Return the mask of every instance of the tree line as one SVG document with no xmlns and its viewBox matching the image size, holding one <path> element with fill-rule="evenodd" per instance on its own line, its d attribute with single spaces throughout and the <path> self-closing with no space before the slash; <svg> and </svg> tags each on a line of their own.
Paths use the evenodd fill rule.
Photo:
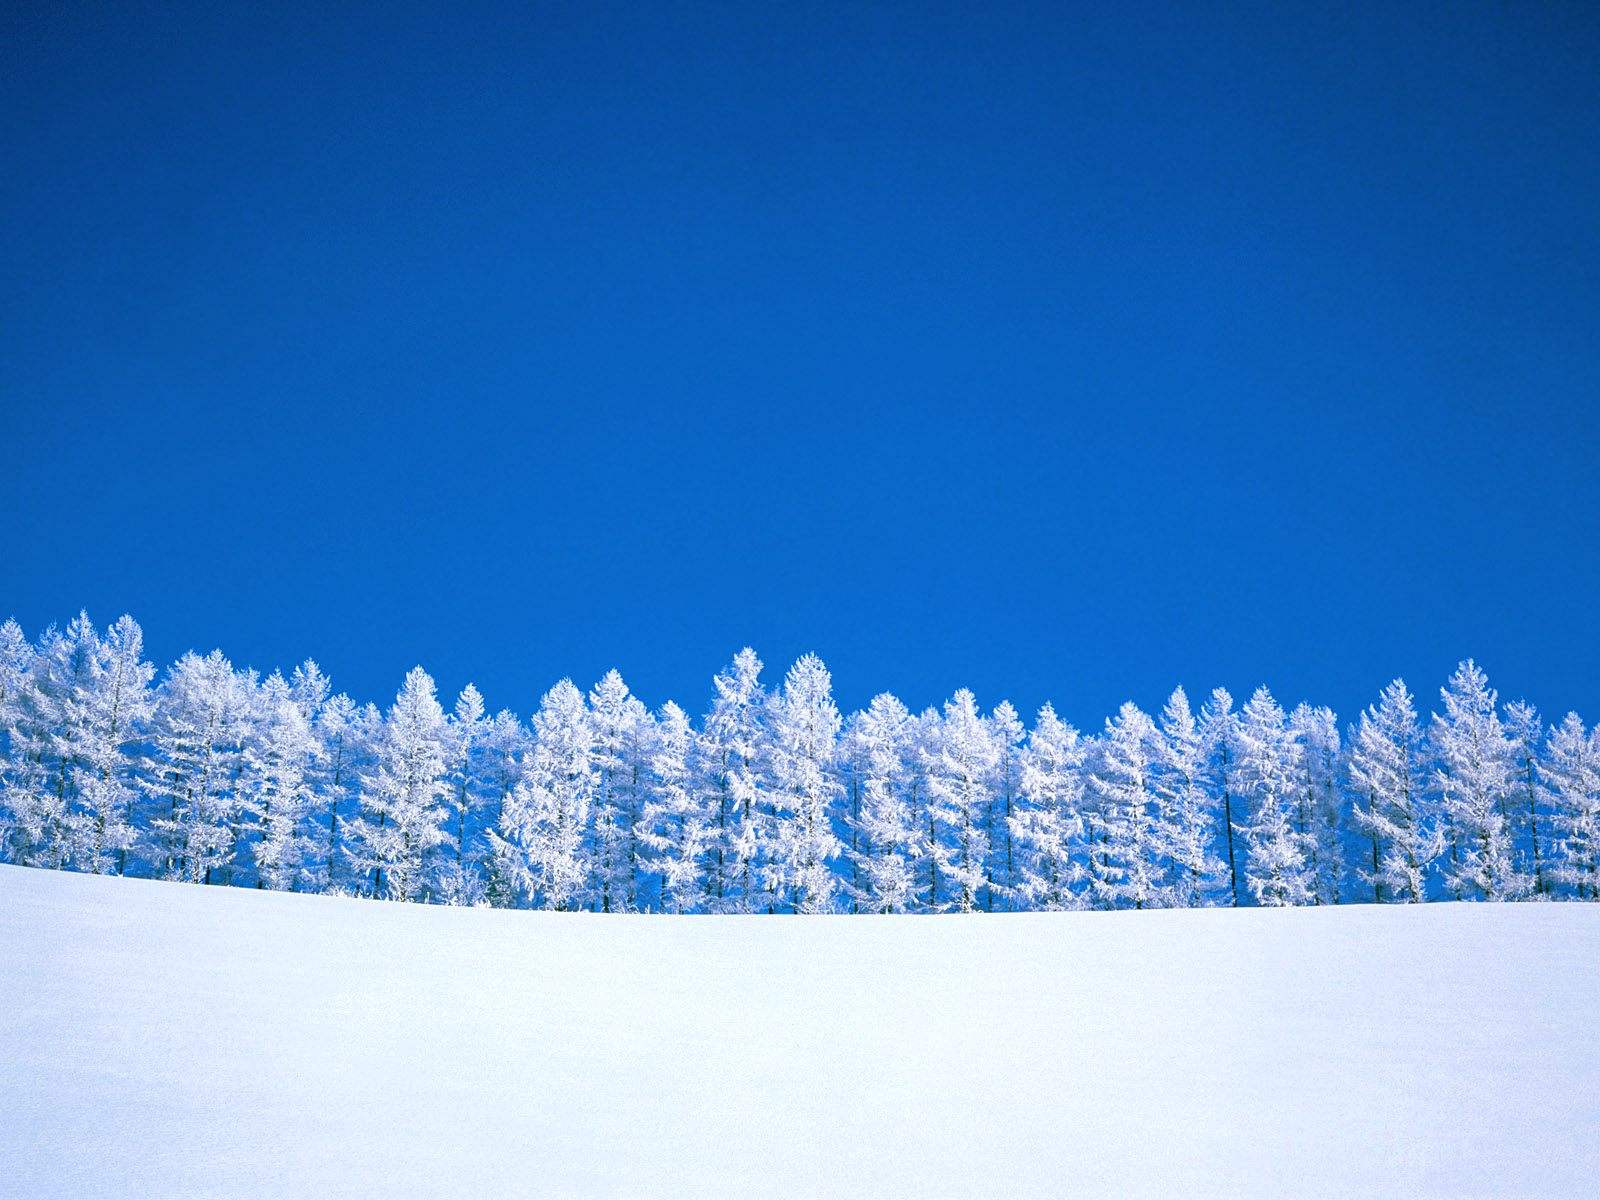
<svg viewBox="0 0 1600 1200">
<path fill-rule="evenodd" d="M 888 693 L 843 718 L 824 662 L 808 653 L 769 689 L 757 654 L 745 648 L 713 680 L 714 697 L 698 723 L 672 701 L 652 713 L 612 670 L 586 692 L 564 679 L 544 694 L 529 722 L 506 710 L 491 714 L 470 684 L 447 713 L 423 668 L 412 669 L 387 711 L 336 693 L 314 661 L 267 677 L 234 666 L 218 651 L 185 654 L 157 681 L 137 623 L 126 615 L 102 631 L 82 615 L 29 641 L 15 621 L 0 626 L 0 858 L 23 865 L 227 885 L 452 904 L 614 912 L 731 913 L 926 912 L 1539 899 L 1600 900 L 1600 733 L 1572 714 L 1547 727 L 1527 702 L 1501 703 L 1476 663 L 1460 663 L 1426 722 L 1400 679 L 1344 728 L 1330 709 L 1301 703 L 1287 712 L 1263 686 L 1240 707 L 1219 687 L 1195 710 L 1181 687 L 1155 716 L 1128 702 L 1095 733 L 1080 732 L 1045 705 L 1028 728 L 1008 702 L 984 712 L 969 690 L 919 714 Z"/>
</svg>

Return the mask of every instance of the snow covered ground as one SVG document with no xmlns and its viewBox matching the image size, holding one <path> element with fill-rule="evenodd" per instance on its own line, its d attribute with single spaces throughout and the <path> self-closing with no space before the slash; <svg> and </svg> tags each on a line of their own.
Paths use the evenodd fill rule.
<svg viewBox="0 0 1600 1200">
<path fill-rule="evenodd" d="M 21 1197 L 84 1196 L 1111 1196 L 1595 1196 L 1600 1189 L 1600 905 L 1463 906 L 892 918 L 637 918 L 456 910 L 83 876 L 0 867 L 0 1193 Z"/>
</svg>

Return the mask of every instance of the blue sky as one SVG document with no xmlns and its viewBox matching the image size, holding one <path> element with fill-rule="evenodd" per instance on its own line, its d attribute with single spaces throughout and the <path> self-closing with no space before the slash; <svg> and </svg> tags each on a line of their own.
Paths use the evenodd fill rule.
<svg viewBox="0 0 1600 1200">
<path fill-rule="evenodd" d="M 525 710 L 562 674 L 586 684 L 615 664 L 646 699 L 704 706 L 711 673 L 748 642 L 776 676 L 802 651 L 822 653 L 848 706 L 886 688 L 921 706 L 963 686 L 1093 724 L 1127 696 L 1154 707 L 1175 682 L 1329 701 L 1348 714 L 1398 672 L 1429 702 L 1457 657 L 1476 654 L 1504 693 L 1600 718 L 1600 71 L 1600 15 L 1585 5 L 1117 6 L 892 5 L 91 6 L 22 4 L 4 17 L 0 278 L 1 511 L 0 606 L 34 631 L 77 610 L 139 616 L 157 660 L 212 645 L 263 669 L 313 655 L 354 695 L 381 699 L 418 660 L 450 691 L 474 678 L 493 703 Z"/>
</svg>

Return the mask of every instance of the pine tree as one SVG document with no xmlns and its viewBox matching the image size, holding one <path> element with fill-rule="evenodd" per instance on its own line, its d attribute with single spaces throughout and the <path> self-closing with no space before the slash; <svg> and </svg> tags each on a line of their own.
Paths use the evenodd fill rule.
<svg viewBox="0 0 1600 1200">
<path fill-rule="evenodd" d="M 352 857 L 362 874 L 371 878 L 371 895 L 399 900 L 431 899 L 433 894 L 426 868 L 433 849 L 445 841 L 445 772 L 448 756 L 448 731 L 433 679 L 419 666 L 409 671 L 384 722 L 372 772 L 361 781 L 361 814 L 350 826 Z"/>
<path fill-rule="evenodd" d="M 917 875 L 919 834 L 913 800 L 913 759 L 917 724 L 902 702 L 888 692 L 874 696 L 866 711 L 857 715 L 851 730 L 859 783 L 859 803 L 848 822 L 855 837 L 849 852 L 853 864 L 852 899 L 859 911 L 882 913 L 913 912 L 918 900 Z"/>
<path fill-rule="evenodd" d="M 1353 795 L 1352 818 L 1370 848 L 1370 864 L 1357 870 L 1361 878 L 1372 887 L 1374 901 L 1421 902 L 1426 899 L 1426 877 L 1429 866 L 1443 849 L 1443 841 L 1428 812 L 1422 778 L 1422 736 L 1413 700 L 1403 681 L 1397 678 L 1384 688 L 1376 705 L 1367 707 L 1351 730 L 1347 768 Z"/>
<path fill-rule="evenodd" d="M 597 909 L 606 912 L 630 912 L 637 907 L 639 845 L 636 829 L 642 811 L 647 770 L 650 716 L 642 702 L 632 696 L 618 671 L 609 671 L 589 692 L 589 716 L 596 781 L 593 808 L 594 834 L 592 856 Z"/>
<path fill-rule="evenodd" d="M 837 879 L 829 864 L 843 849 L 832 829 L 831 818 L 840 787 L 835 768 L 840 715 L 832 697 L 831 676 L 819 657 L 807 653 L 788 670 L 783 688 L 770 705 L 772 802 L 777 820 L 768 886 L 780 906 L 805 914 L 828 912 L 834 907 Z"/>
<path fill-rule="evenodd" d="M 1236 728 L 1238 791 L 1250 803 L 1251 815 L 1243 829 L 1248 856 L 1244 868 L 1244 882 L 1259 905 L 1274 906 L 1309 904 L 1314 897 L 1314 883 L 1307 836 L 1294 826 L 1294 783 L 1298 768 L 1298 749 L 1288 729 L 1283 711 L 1265 687 L 1259 687 L 1240 712 Z"/>
<path fill-rule="evenodd" d="M 1205 785 L 1219 815 L 1229 880 L 1229 902 L 1236 907 L 1240 903 L 1242 870 L 1241 853 L 1235 836 L 1241 814 L 1235 814 L 1236 787 L 1234 777 L 1235 768 L 1237 719 L 1233 711 L 1233 698 L 1224 688 L 1214 688 L 1201 710 L 1199 726 L 1206 761 Z"/>
<path fill-rule="evenodd" d="M 1525 701 L 1516 701 L 1505 706 L 1505 729 L 1512 745 L 1513 763 L 1512 796 L 1510 802 L 1510 824 L 1514 841 L 1527 848 L 1519 853 L 1520 869 L 1531 880 L 1534 892 L 1542 895 L 1548 892 L 1542 838 L 1548 836 L 1548 828 L 1541 829 L 1540 801 L 1541 789 L 1539 779 L 1542 725 L 1537 709 Z"/>
<path fill-rule="evenodd" d="M 30 762 L 25 748 L 29 743 L 26 719 L 31 707 L 27 699 L 33 687 L 34 649 L 15 620 L 8 620 L 0 625 L 0 738 L 4 739 L 0 761 L 0 861 L 18 861 L 18 816 L 11 805 L 27 808 L 35 764 Z"/>
<path fill-rule="evenodd" d="M 1094 831 L 1096 849 L 1090 865 L 1091 890 L 1098 906 L 1110 908 L 1128 906 L 1138 909 L 1166 906 L 1169 897 L 1161 882 L 1164 872 L 1161 830 L 1157 827 L 1151 783 L 1160 751 L 1158 734 L 1150 717 L 1132 703 L 1123 703 L 1116 717 L 1109 719 L 1088 783 L 1096 801 L 1087 817 Z"/>
<path fill-rule="evenodd" d="M 961 688 L 946 705 L 929 759 L 927 781 L 932 829 L 931 848 L 938 879 L 929 903 L 937 910 L 969 912 L 980 907 L 985 887 L 988 844 L 987 821 L 1000 755 L 992 730 L 979 714 L 973 692 Z"/>
<path fill-rule="evenodd" d="M 566 911 L 583 908 L 593 895 L 587 832 L 596 783 L 592 732 L 582 693 L 568 680 L 563 680 L 545 694 L 533 719 L 533 746 L 489 836 L 497 902 Z"/>
<path fill-rule="evenodd" d="M 1600 900 L 1600 725 L 1586 734 L 1583 723 L 1576 713 L 1568 713 L 1560 725 L 1550 728 L 1547 761 L 1542 773 L 1541 796 L 1550 814 L 1554 855 L 1551 871 L 1554 880 L 1568 887 L 1576 899 Z"/>
<path fill-rule="evenodd" d="M 775 901 L 764 888 L 774 834 L 767 768 L 769 738 L 766 724 L 767 696 L 759 677 L 764 664 L 748 646 L 737 653 L 730 666 L 713 678 L 716 695 L 697 743 L 698 778 L 710 793 L 716 828 L 708 872 L 708 909 L 725 913 L 758 912 L 770 908 Z"/>
<path fill-rule="evenodd" d="M 1162 814 L 1162 845 L 1171 865 L 1170 897 L 1177 907 L 1209 906 L 1225 883 L 1226 866 L 1214 851 L 1219 819 L 1216 799 L 1204 784 L 1207 762 L 1205 741 L 1181 686 L 1171 694 L 1162 711 L 1156 775 L 1152 785 Z"/>
<path fill-rule="evenodd" d="M 1458 899 L 1506 900 L 1519 898 L 1531 891 L 1531 880 L 1516 868 L 1508 812 L 1512 787 L 1513 749 L 1496 712 L 1497 696 L 1481 669 L 1470 659 L 1460 664 L 1441 694 L 1445 714 L 1434 716 L 1430 732 L 1433 750 L 1439 764 L 1434 780 L 1441 805 L 1450 827 L 1451 855 L 1445 869 L 1447 882 Z"/>
<path fill-rule="evenodd" d="M 1074 860 L 1074 847 L 1084 833 L 1083 801 L 1085 749 L 1078 730 L 1059 718 L 1049 703 L 1040 709 L 1023 751 L 1018 786 L 1019 799 L 1007 823 L 1015 849 L 1017 873 L 1016 897 L 1020 907 L 1043 911 L 1058 911 L 1081 907 L 1078 890 L 1084 875 L 1082 864 Z"/>
<path fill-rule="evenodd" d="M 693 913 L 706 899 L 705 858 L 715 836 L 704 793 L 695 786 L 691 765 L 695 737 L 687 716 L 677 704 L 667 701 L 654 724 L 650 787 L 639 825 L 648 871 L 660 877 L 660 910 L 666 913 Z"/>
</svg>

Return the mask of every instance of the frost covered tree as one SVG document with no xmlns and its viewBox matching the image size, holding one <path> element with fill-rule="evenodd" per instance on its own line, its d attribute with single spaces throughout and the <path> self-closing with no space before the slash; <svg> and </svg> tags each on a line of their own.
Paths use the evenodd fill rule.
<svg viewBox="0 0 1600 1200">
<path fill-rule="evenodd" d="M 1060 719 L 1049 703 L 1040 709 L 1022 752 L 1018 786 L 1019 801 L 1007 822 L 1014 848 L 1017 877 L 1014 894 L 1021 908 L 1056 912 L 1081 907 L 1080 889 L 1084 869 L 1073 853 L 1084 833 L 1083 803 L 1085 750 L 1078 730 Z"/>
<path fill-rule="evenodd" d="M 1341 746 L 1336 714 L 1330 709 L 1301 703 L 1289 715 L 1288 726 L 1296 747 L 1296 826 L 1303 837 L 1311 872 L 1313 901 L 1320 904 L 1340 903 L 1344 876 L 1343 831 L 1344 803 L 1340 784 Z"/>
<path fill-rule="evenodd" d="M 1552 845 L 1555 850 L 1551 873 L 1577 899 L 1600 900 L 1600 726 L 1586 733 L 1582 719 L 1572 712 L 1549 731 L 1547 760 L 1542 775 L 1541 793 L 1552 824 Z"/>
<path fill-rule="evenodd" d="M 619 673 L 612 669 L 591 690 L 588 697 L 594 773 L 592 870 L 594 874 L 595 905 L 602 912 L 630 912 L 637 907 L 639 845 L 636 827 L 642 814 L 650 737 L 650 715 L 642 702 L 632 695 Z"/>
<path fill-rule="evenodd" d="M 1265 906 L 1305 905 L 1314 899 L 1314 882 L 1307 836 L 1297 828 L 1293 820 L 1298 751 L 1283 711 L 1265 687 L 1259 687 L 1241 710 L 1235 727 L 1237 787 L 1250 806 L 1250 817 L 1243 827 L 1247 856 L 1243 871 L 1245 884 L 1258 904 Z"/>
<path fill-rule="evenodd" d="M 1094 851 L 1089 864 L 1090 888 L 1095 901 L 1101 908 L 1130 907 L 1137 909 L 1166 906 L 1169 898 L 1162 882 L 1164 831 L 1159 827 L 1151 784 L 1160 753 L 1159 736 L 1151 718 L 1134 704 L 1125 702 L 1115 717 L 1108 719 L 1088 782 L 1095 801 L 1087 816 L 1094 835 Z"/>
<path fill-rule="evenodd" d="M 706 901 L 705 859 L 715 835 L 707 805 L 708 794 L 695 786 L 691 763 L 694 747 L 694 734 L 687 716 L 675 702 L 667 701 L 653 725 L 650 786 L 638 827 L 648 872 L 660 878 L 659 901 L 661 912 L 692 913 Z"/>
<path fill-rule="evenodd" d="M 708 866 L 708 908 L 715 913 L 763 912 L 775 903 L 765 886 L 774 833 L 767 768 L 769 739 L 766 721 L 767 695 L 759 678 L 764 664 L 748 646 L 737 653 L 729 666 L 712 679 L 716 694 L 697 743 L 698 776 L 710 795 L 716 830 Z"/>
<path fill-rule="evenodd" d="M 849 822 L 855 837 L 850 853 L 853 864 L 852 899 L 859 911 L 883 913 L 911 912 L 917 904 L 917 874 L 920 838 L 912 796 L 913 758 L 917 723 L 901 701 L 890 693 L 875 695 L 865 711 L 857 715 L 850 732 L 859 798 Z"/>
<path fill-rule="evenodd" d="M 353 818 L 361 776 L 367 771 L 382 728 L 382 717 L 374 704 L 359 706 L 348 696 L 341 693 L 329 697 L 316 711 L 313 730 L 319 747 L 313 769 L 319 803 L 317 840 L 321 843 L 320 855 L 314 867 L 317 890 L 337 894 L 356 884 L 346 845 L 347 826 Z"/>
<path fill-rule="evenodd" d="M 316 850 L 308 825 L 315 801 L 312 772 L 321 752 L 303 703 L 298 701 L 282 676 L 274 672 L 261 686 L 252 733 L 243 749 L 239 801 L 250 825 L 256 887 L 292 891 L 315 878 L 311 863 Z"/>
<path fill-rule="evenodd" d="M 1228 874 L 1230 904 L 1238 906 L 1241 894 L 1241 857 L 1236 835 L 1238 814 L 1234 812 L 1236 795 L 1235 770 L 1237 720 L 1231 695 L 1221 687 L 1213 690 L 1201 710 L 1199 728 L 1205 755 L 1205 785 L 1214 799 L 1219 818 Z"/>
<path fill-rule="evenodd" d="M 1011 829 L 1020 787 L 1021 753 L 1027 731 L 1010 701 L 1003 701 L 994 708 L 989 722 L 999 753 L 989 831 L 991 859 L 986 890 L 986 907 L 991 910 L 998 905 L 1006 908 L 1016 887 L 1015 849 Z"/>
<path fill-rule="evenodd" d="M 1170 892 L 1173 905 L 1186 907 L 1209 906 L 1226 883 L 1226 866 L 1214 851 L 1219 819 L 1217 800 L 1206 786 L 1207 750 L 1203 733 L 1192 712 L 1185 690 L 1178 686 L 1168 699 L 1162 711 L 1156 771 L 1152 786 L 1159 802 L 1163 847 L 1171 868 Z"/>
<path fill-rule="evenodd" d="M 360 816 L 350 826 L 352 856 L 363 876 L 370 877 L 371 895 L 399 900 L 430 899 L 434 893 L 426 869 L 434 848 L 445 841 L 445 772 L 449 754 L 448 731 L 433 679 L 419 665 L 408 673 L 384 721 L 372 771 L 362 780 Z"/>
<path fill-rule="evenodd" d="M 1001 753 L 991 728 L 979 713 L 975 697 L 969 689 L 959 689 L 947 703 L 928 759 L 927 782 L 930 816 L 933 829 L 931 851 L 937 874 L 937 885 L 929 901 L 936 910 L 970 912 L 981 906 L 984 898 L 988 852 L 987 818 Z"/>
<path fill-rule="evenodd" d="M 1547 820 L 1541 828 L 1540 802 L 1541 788 L 1539 781 L 1542 725 L 1538 712 L 1531 704 L 1519 700 L 1506 705 L 1504 724 L 1512 749 L 1512 777 L 1509 819 L 1514 842 L 1525 849 L 1519 850 L 1521 871 L 1530 879 L 1534 893 L 1548 893 L 1542 838 L 1548 836 Z"/>
<path fill-rule="evenodd" d="M 1426 900 L 1426 879 L 1429 867 L 1443 849 L 1443 841 L 1428 810 L 1423 782 L 1422 735 L 1412 696 L 1403 681 L 1397 678 L 1384 688 L 1376 704 L 1367 707 L 1351 730 L 1346 766 L 1353 796 L 1352 820 L 1369 848 L 1366 861 L 1356 873 L 1373 888 L 1373 900 L 1415 902 Z"/>
<path fill-rule="evenodd" d="M 516 784 L 506 799 L 495 829 L 489 835 L 497 904 L 523 904 L 556 911 L 579 909 L 589 903 L 592 895 L 589 846 L 586 835 L 596 782 L 592 732 L 582 693 L 568 680 L 563 680 L 545 694 L 533 719 L 533 745 Z"/>
<path fill-rule="evenodd" d="M 1508 811 L 1512 789 L 1513 749 L 1496 712 L 1497 696 L 1481 669 L 1470 658 L 1459 665 L 1440 695 L 1445 712 L 1434 716 L 1429 734 L 1436 762 L 1435 783 L 1441 809 L 1449 824 L 1450 856 L 1444 867 L 1451 893 L 1462 899 L 1507 900 L 1521 898 L 1531 890 L 1531 880 L 1518 869 L 1514 855 Z"/>
<path fill-rule="evenodd" d="M 832 811 L 841 791 L 835 765 L 841 718 L 832 696 L 831 676 L 819 657 L 807 653 L 789 669 L 782 688 L 770 705 L 771 798 L 777 822 L 767 886 L 779 906 L 804 914 L 831 912 L 836 901 L 837 878 L 829 864 L 841 854 L 842 847 L 832 828 Z"/>
<path fill-rule="evenodd" d="M 484 899 L 484 884 L 476 838 L 475 821 L 486 800 L 480 792 L 480 774 L 484 740 L 489 726 L 482 694 L 469 682 L 460 693 L 447 722 L 445 782 L 446 786 L 446 838 L 440 845 L 435 873 L 438 898 L 447 905 L 474 905 Z"/>
<path fill-rule="evenodd" d="M 243 751 L 250 733 L 255 684 L 250 675 L 237 672 L 218 650 L 202 656 L 190 652 L 175 663 L 157 690 L 155 710 L 149 734 L 149 766 L 144 785 L 149 807 L 156 873 L 163 878 L 202 883 L 229 882 L 241 810 L 236 786 L 243 769 Z"/>
</svg>

